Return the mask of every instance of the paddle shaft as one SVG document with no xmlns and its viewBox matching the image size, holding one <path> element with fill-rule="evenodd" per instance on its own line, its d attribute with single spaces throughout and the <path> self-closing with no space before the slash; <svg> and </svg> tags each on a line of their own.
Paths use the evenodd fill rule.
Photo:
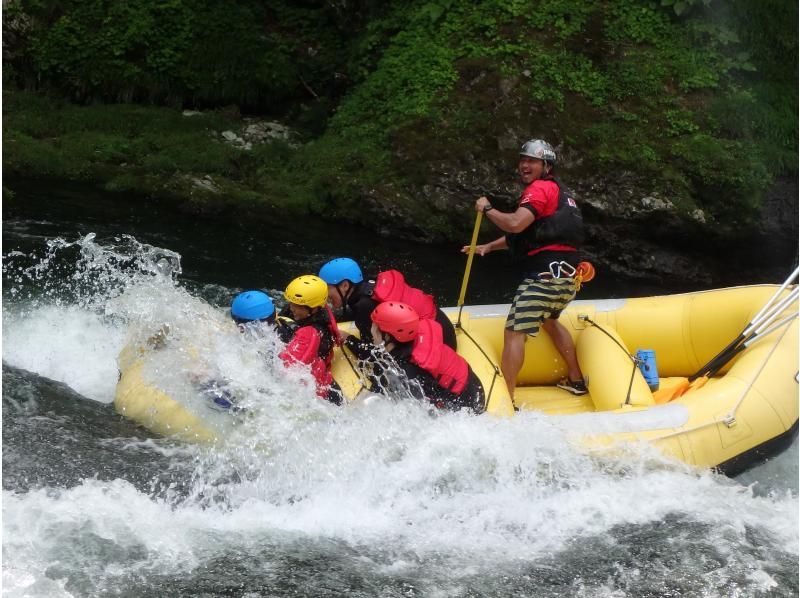
<svg viewBox="0 0 800 598">
<path fill-rule="evenodd" d="M 461 313 L 461 309 L 463 306 L 470 273 L 476 247 L 483 211 L 478 211 L 477 213 L 470 245 L 465 271 L 457 304 L 459 308 L 458 319 L 457 325 L 460 325 Z"/>
<path fill-rule="evenodd" d="M 796 287 L 791 292 L 778 303 L 766 310 L 762 310 L 762 314 L 759 320 L 754 319 L 748 328 L 743 332 L 744 336 L 748 336 L 759 328 L 763 328 L 764 324 L 774 320 L 776 316 L 783 312 L 790 304 L 796 301 L 800 292 L 800 288 Z"/>
<path fill-rule="evenodd" d="M 780 288 L 776 291 L 747 325 L 741 333 L 716 355 L 705 364 L 696 372 L 688 378 L 690 382 L 704 375 L 710 370 L 716 366 L 718 362 L 722 360 L 724 365 L 729 359 L 728 353 L 735 350 L 741 343 L 749 339 L 758 332 L 759 327 L 772 322 L 779 313 L 792 302 L 797 299 L 798 289 L 793 289 L 787 297 L 776 306 L 775 301 L 787 286 L 797 278 L 800 268 L 796 268 L 785 281 Z"/>
<path fill-rule="evenodd" d="M 758 320 L 768 309 L 775 300 L 783 291 L 790 284 L 797 278 L 800 273 L 800 266 L 794 270 L 781 286 L 770 299 L 754 317 L 752 321 L 754 322 Z"/>
<path fill-rule="evenodd" d="M 756 341 L 770 334 L 785 325 L 798 316 L 797 312 L 795 312 L 777 322 L 774 323 L 766 329 L 754 334 L 749 338 L 737 346 L 733 349 L 721 359 L 717 360 L 708 370 L 703 376 L 710 377 L 714 375 L 732 359 L 742 351 Z"/>
</svg>

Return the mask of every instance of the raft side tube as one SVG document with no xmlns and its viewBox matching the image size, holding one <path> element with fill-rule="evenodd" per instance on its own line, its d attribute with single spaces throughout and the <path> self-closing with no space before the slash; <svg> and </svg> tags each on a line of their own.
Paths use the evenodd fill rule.
<svg viewBox="0 0 800 598">
<path fill-rule="evenodd" d="M 115 408 L 118 412 L 152 431 L 165 436 L 170 436 L 193 442 L 212 443 L 217 442 L 219 436 L 197 416 L 171 397 L 153 385 L 146 382 L 144 376 L 144 362 L 139 360 L 132 363 L 123 371 L 116 388 L 114 402 Z"/>
<path fill-rule="evenodd" d="M 471 319 L 469 314 L 462 314 L 461 325 L 455 329 L 458 346 L 458 352 L 469 364 L 473 371 L 482 383 L 487 401 L 486 413 L 500 416 L 510 416 L 514 414 L 514 406 L 511 400 L 505 381 L 500 372 L 500 361 L 503 347 L 489 341 L 482 326 L 475 326 L 476 321 Z"/>
<path fill-rule="evenodd" d="M 629 349 L 616 331 L 606 324 L 601 328 L 597 326 L 590 326 L 579 333 L 576 345 L 576 353 L 579 365 L 586 380 L 590 395 L 597 410 L 602 411 L 618 409 L 626 405 L 637 406 L 651 406 L 655 404 L 652 394 L 640 370 L 631 357 Z"/>
</svg>

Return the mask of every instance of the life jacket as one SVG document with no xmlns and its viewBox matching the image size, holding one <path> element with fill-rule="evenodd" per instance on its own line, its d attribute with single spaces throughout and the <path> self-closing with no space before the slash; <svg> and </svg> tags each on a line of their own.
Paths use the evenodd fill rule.
<svg viewBox="0 0 800 598">
<path fill-rule="evenodd" d="M 538 249 L 550 245 L 568 245 L 578 250 L 584 241 L 584 229 L 582 215 L 570 191 L 555 177 L 549 176 L 542 179 L 554 182 L 559 189 L 558 204 L 555 212 L 548 216 L 542 217 L 537 217 L 529 227 L 519 233 L 506 235 L 507 242 L 514 258 L 525 257 Z"/>
<path fill-rule="evenodd" d="M 435 319 L 437 312 L 437 307 L 432 296 L 418 289 L 407 284 L 402 273 L 393 269 L 378 273 L 372 294 L 373 298 L 380 302 L 392 301 L 405 303 L 414 308 L 422 320 Z"/>
<path fill-rule="evenodd" d="M 297 363 L 310 365 L 310 371 L 316 382 L 316 394 L 323 398 L 327 397 L 328 389 L 333 381 L 330 366 L 332 362 L 334 346 L 342 343 L 340 334 L 334 317 L 329 307 L 325 306 L 324 310 L 319 311 L 308 319 L 307 323 L 301 322 L 284 350 L 280 353 L 280 357 L 287 366 Z"/>
<path fill-rule="evenodd" d="M 469 367 L 466 361 L 451 348 L 443 343 L 442 329 L 440 324 L 434 320 L 428 319 L 420 319 L 418 333 L 414 343 L 411 355 L 411 361 L 431 374 L 440 386 L 453 393 L 459 395 L 463 392 L 468 382 L 469 374 Z"/>
</svg>

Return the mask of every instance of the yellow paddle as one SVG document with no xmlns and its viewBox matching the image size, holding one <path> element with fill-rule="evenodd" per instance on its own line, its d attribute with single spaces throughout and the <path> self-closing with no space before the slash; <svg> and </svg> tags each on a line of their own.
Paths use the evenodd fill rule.
<svg viewBox="0 0 800 598">
<path fill-rule="evenodd" d="M 475 223 L 469 249 L 465 271 L 457 304 L 459 309 L 456 328 L 460 328 L 461 316 L 468 282 L 476 246 L 483 213 L 482 211 L 478 211 L 476 217 Z"/>
</svg>

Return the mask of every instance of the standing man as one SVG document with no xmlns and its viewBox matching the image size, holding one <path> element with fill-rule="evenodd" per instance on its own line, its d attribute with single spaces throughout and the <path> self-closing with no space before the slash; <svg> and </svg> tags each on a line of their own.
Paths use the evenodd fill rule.
<svg viewBox="0 0 800 598">
<path fill-rule="evenodd" d="M 510 249 L 513 259 L 522 265 L 523 279 L 516 291 L 506 323 L 501 368 L 512 399 L 517 385 L 517 377 L 524 361 L 524 346 L 527 335 L 536 336 L 541 326 L 548 333 L 567 365 L 569 376 L 557 385 L 578 396 L 588 393 L 576 356 L 574 341 L 565 327 L 557 321 L 561 312 L 575 296 L 577 288 L 573 271 L 578 263 L 578 250 L 583 240 L 583 224 L 580 212 L 569 191 L 552 175 L 557 156 L 551 145 L 539 138 L 524 143 L 519 154 L 518 172 L 525 186 L 515 212 L 502 212 L 494 208 L 485 195 L 476 200 L 475 209 L 483 212 L 490 221 L 506 234 L 489 243 L 476 246 L 475 252 L 482 256 L 494 250 Z M 470 251 L 467 245 L 462 252 Z"/>
</svg>

